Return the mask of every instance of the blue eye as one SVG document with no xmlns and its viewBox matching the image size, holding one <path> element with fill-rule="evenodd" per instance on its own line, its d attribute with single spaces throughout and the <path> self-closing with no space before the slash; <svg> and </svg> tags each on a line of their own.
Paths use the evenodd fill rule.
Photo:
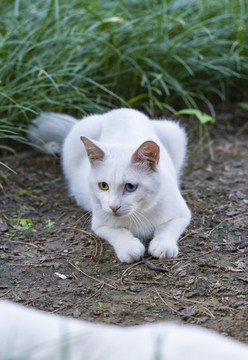
<svg viewBox="0 0 248 360">
<path fill-rule="evenodd" d="M 137 189 L 138 185 L 136 184 L 127 183 L 126 185 L 125 183 L 125 190 L 129 192 L 133 192 Z"/>
</svg>

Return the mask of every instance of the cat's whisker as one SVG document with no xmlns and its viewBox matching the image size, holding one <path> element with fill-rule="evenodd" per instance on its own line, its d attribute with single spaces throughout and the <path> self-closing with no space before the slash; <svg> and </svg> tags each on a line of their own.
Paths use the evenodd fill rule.
<svg viewBox="0 0 248 360">
<path fill-rule="evenodd" d="M 131 219 L 133 223 L 132 225 L 137 228 L 137 232 L 141 237 L 146 236 L 147 232 L 152 233 L 153 233 L 154 229 L 154 227 L 148 218 L 140 211 L 139 212 L 137 208 L 132 214 Z"/>
<path fill-rule="evenodd" d="M 132 220 L 134 224 L 137 228 L 141 227 L 142 223 L 140 219 L 135 212 L 131 214 L 130 218 L 131 222 Z"/>
<path fill-rule="evenodd" d="M 75 225 L 82 222 L 87 223 L 90 221 L 92 215 L 91 211 L 87 211 L 89 212 L 85 212 L 78 218 L 77 219 L 75 222 Z"/>
<path fill-rule="evenodd" d="M 142 209 L 139 208 L 135 210 L 135 214 L 137 218 L 138 218 L 141 225 L 143 224 L 143 221 L 144 219 L 146 223 L 150 229 L 153 229 L 153 225 L 149 219 L 141 212 L 143 211 L 138 211 Z"/>
<path fill-rule="evenodd" d="M 135 226 L 138 228 L 144 227 L 144 223 L 143 225 L 142 222 L 140 218 L 136 212 L 135 211 L 132 215 L 132 219 Z"/>
<path fill-rule="evenodd" d="M 85 213 L 78 219 L 80 220 L 85 219 L 86 220 L 90 219 L 92 213 L 90 212 L 92 211 L 89 211 Z"/>
</svg>

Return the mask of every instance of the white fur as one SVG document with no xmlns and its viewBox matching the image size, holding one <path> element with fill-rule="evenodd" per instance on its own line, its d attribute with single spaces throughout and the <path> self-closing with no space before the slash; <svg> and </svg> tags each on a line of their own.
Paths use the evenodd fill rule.
<svg viewBox="0 0 248 360">
<path fill-rule="evenodd" d="M 248 360 L 248 346 L 200 327 L 188 325 L 181 325 L 174 323 L 157 323 L 124 328 L 111 325 L 96 324 L 46 313 L 28 308 L 6 301 L 0 300 L 0 360 L 62 360 L 117 360 L 150 360 L 154 359 L 169 360 Z"/>
<path fill-rule="evenodd" d="M 148 252 L 153 256 L 160 258 L 177 256 L 178 252 L 177 240 L 190 222 L 190 212 L 179 190 L 179 177 L 185 158 L 187 139 L 185 132 L 176 122 L 165 120 L 149 120 L 147 116 L 135 110 L 127 109 L 120 109 L 108 112 L 102 115 L 91 115 L 75 123 L 71 122 L 71 130 L 65 139 L 62 151 L 62 161 L 65 176 L 68 182 L 70 194 L 74 196 L 78 204 L 85 209 L 92 211 L 92 228 L 95 233 L 106 240 L 113 246 L 118 257 L 121 261 L 129 263 L 139 259 L 144 255 L 145 250 L 144 241 L 149 241 Z M 157 143 L 160 149 L 160 157 L 157 167 L 151 171 L 147 171 L 142 164 L 134 165 L 131 160 L 134 153 L 147 140 Z M 105 153 L 104 160 L 90 163 L 84 146 L 80 139 L 81 135 L 88 138 Z M 46 132 L 39 132 L 39 128 L 45 129 L 41 122 L 50 114 L 45 114 L 35 121 L 37 127 L 32 130 L 36 136 L 42 138 L 42 143 L 46 144 Z M 60 115 L 56 121 L 57 134 L 54 139 L 55 143 L 62 127 L 61 136 L 64 136 L 63 119 Z M 133 192 L 124 191 L 125 183 L 138 184 L 137 190 Z M 105 182 L 110 186 L 108 191 L 101 190 L 97 184 L 101 182 Z M 46 131 L 51 133 L 48 120 L 46 118 Z M 114 207 L 121 208 L 115 213 L 110 209 Z M 52 114 L 51 122 L 56 118 L 56 114 Z M 51 150 L 51 135 L 48 142 Z"/>
</svg>

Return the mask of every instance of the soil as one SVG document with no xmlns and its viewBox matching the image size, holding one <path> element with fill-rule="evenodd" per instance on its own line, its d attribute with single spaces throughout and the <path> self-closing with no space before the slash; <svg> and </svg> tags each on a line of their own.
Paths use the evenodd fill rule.
<svg viewBox="0 0 248 360">
<path fill-rule="evenodd" d="M 248 343 L 248 213 L 248 146 L 246 130 L 229 127 L 225 127 L 225 132 L 221 131 L 213 136 L 214 161 L 204 150 L 200 156 L 192 141 L 190 146 L 191 152 L 189 163 L 184 173 L 182 181 L 182 192 L 193 213 L 192 223 L 180 240 L 180 253 L 177 258 L 160 260 L 146 256 L 142 260 L 132 264 L 120 263 L 110 246 L 90 232 L 90 214 L 77 207 L 74 201 L 68 195 L 61 171 L 59 159 L 32 153 L 22 154 L 12 159 L 3 160 L 12 168 L 17 171 L 17 176 L 5 168 L 1 166 L 0 251 L 0 297 L 42 310 L 95 322 L 111 323 L 123 326 L 166 320 L 173 320 L 201 325 Z"/>
</svg>

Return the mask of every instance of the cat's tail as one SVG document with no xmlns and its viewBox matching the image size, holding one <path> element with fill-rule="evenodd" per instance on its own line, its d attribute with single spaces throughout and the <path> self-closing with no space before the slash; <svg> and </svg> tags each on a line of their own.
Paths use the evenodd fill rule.
<svg viewBox="0 0 248 360">
<path fill-rule="evenodd" d="M 70 116 L 62 114 L 50 113 L 45 112 L 40 114 L 37 118 L 33 120 L 31 124 L 28 128 L 27 133 L 28 138 L 31 144 L 43 152 L 50 154 L 60 154 L 62 149 L 62 145 L 65 138 L 73 126 L 77 121 L 76 119 Z"/>
</svg>

